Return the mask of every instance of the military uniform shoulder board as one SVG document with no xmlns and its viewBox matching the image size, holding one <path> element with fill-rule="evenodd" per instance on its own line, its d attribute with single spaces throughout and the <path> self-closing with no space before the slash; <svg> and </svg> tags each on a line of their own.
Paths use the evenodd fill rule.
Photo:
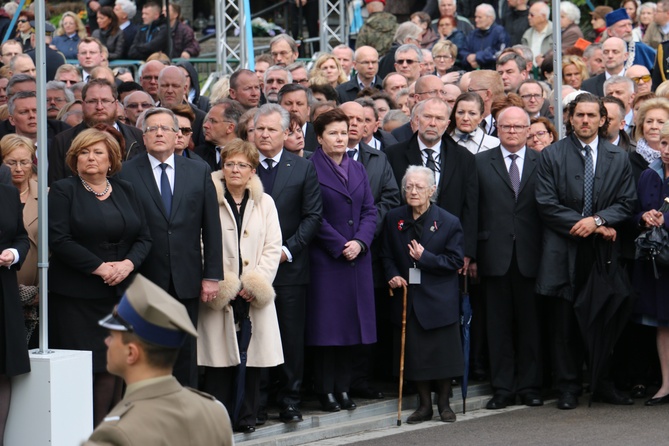
<svg viewBox="0 0 669 446">
<path fill-rule="evenodd" d="M 110 414 L 102 420 L 106 423 L 111 423 L 120 421 L 122 417 L 128 413 L 134 406 L 134 404 L 130 403 L 122 407 L 115 410 L 113 414 Z"/>
</svg>

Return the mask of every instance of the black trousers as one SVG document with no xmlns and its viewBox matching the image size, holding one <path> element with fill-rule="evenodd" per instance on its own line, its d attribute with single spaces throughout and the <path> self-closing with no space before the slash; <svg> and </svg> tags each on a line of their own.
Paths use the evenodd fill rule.
<svg viewBox="0 0 669 446">
<path fill-rule="evenodd" d="M 300 21 L 300 12 L 294 0 L 288 2 L 288 13 L 291 18 L 291 30 L 293 38 L 297 39 L 302 37 L 302 31 L 303 23 L 306 22 L 309 38 L 319 37 L 319 4 L 318 0 L 308 0 L 306 4 L 302 8 Z M 300 57 L 309 56 L 305 52 L 306 45 L 302 44 L 299 49 L 300 51 Z M 318 53 L 320 46 L 319 41 L 315 41 L 313 44 L 313 51 Z"/>
<path fill-rule="evenodd" d="M 185 341 L 179 351 L 173 370 L 173 374 L 182 385 L 194 388 L 198 387 L 197 350 L 197 339 L 191 336 L 187 336 Z M 199 308 L 199 296 L 198 298 L 179 300 L 185 307 L 194 326 L 197 327 Z"/>
<path fill-rule="evenodd" d="M 239 366 L 234 367 L 204 367 L 203 386 L 202 390 L 214 396 L 224 404 L 235 426 L 255 426 L 258 409 L 259 399 L 259 390 L 260 376 L 262 368 L 250 367 L 246 367 L 245 372 L 245 377 L 244 396 L 237 419 L 233 419 L 234 415 L 236 400 L 237 376 L 239 370 Z"/>
<path fill-rule="evenodd" d="M 507 275 L 484 277 L 487 306 L 487 328 L 490 362 L 491 384 L 495 392 L 503 394 L 521 393 L 540 390 L 542 380 L 540 324 L 535 291 L 535 279 L 523 276 L 518 269 L 515 252 Z"/>
<path fill-rule="evenodd" d="M 348 392 L 350 390 L 352 357 L 352 346 L 321 346 L 313 348 L 314 355 L 314 391 L 319 394 Z"/>
</svg>

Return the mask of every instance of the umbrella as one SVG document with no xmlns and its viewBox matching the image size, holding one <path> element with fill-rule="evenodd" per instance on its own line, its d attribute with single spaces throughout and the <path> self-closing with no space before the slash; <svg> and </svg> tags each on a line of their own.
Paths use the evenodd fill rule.
<svg viewBox="0 0 669 446">
<path fill-rule="evenodd" d="M 574 310 L 585 344 L 591 378 L 591 390 L 590 405 L 592 401 L 592 395 L 596 392 L 600 378 L 609 362 L 612 350 L 630 317 L 634 305 L 634 301 L 631 285 L 624 269 L 619 265 L 617 253 L 613 253 L 613 242 L 595 239 L 595 262 L 587 281 L 584 287 L 578 295 L 574 304 Z"/>
<path fill-rule="evenodd" d="M 398 409 L 397 424 L 398 428 L 402 424 L 401 417 L 402 406 L 403 384 L 405 349 L 406 334 L 407 290 L 407 286 L 403 284 L 403 303 L 402 320 L 401 343 L 400 355 L 399 376 L 399 388 Z M 393 296 L 393 290 L 390 288 L 390 295 Z"/>
<path fill-rule="evenodd" d="M 239 420 L 239 415 L 245 396 L 245 384 L 247 356 L 249 346 L 252 334 L 252 326 L 249 314 L 250 303 L 238 296 L 233 303 L 233 307 L 236 311 L 236 319 L 239 324 L 239 330 L 237 333 L 237 339 L 240 356 L 240 363 L 237 368 L 235 392 L 235 405 L 233 413 L 233 419 L 236 424 Z"/>
<path fill-rule="evenodd" d="M 470 297 L 468 291 L 468 277 L 465 273 L 464 280 L 464 289 L 461 295 L 461 304 L 460 315 L 462 346 L 463 350 L 464 368 L 461 386 L 461 390 L 463 402 L 463 414 L 466 413 L 466 402 L 468 382 L 470 347 L 470 329 L 472 318 L 472 309 L 470 301 Z"/>
</svg>

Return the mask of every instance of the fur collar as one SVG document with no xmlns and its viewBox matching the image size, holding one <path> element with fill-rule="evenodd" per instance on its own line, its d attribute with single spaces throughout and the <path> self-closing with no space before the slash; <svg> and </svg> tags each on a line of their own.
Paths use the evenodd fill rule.
<svg viewBox="0 0 669 446">
<path fill-rule="evenodd" d="M 246 189 L 250 191 L 249 198 L 255 202 L 260 202 L 264 192 L 262 183 L 257 175 L 254 174 L 248 183 Z M 217 171 L 212 173 L 212 177 L 217 194 L 218 200 L 220 205 L 225 205 L 226 201 L 225 196 L 226 188 L 222 171 Z"/>
</svg>

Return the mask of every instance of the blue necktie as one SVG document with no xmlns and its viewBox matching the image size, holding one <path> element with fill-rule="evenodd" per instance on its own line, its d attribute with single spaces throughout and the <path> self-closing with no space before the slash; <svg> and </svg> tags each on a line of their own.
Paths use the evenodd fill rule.
<svg viewBox="0 0 669 446">
<path fill-rule="evenodd" d="M 584 160 L 584 188 L 583 211 L 583 216 L 591 216 L 592 214 L 593 185 L 594 181 L 594 170 L 593 165 L 592 150 L 590 146 L 586 145 L 584 148 L 585 153 Z"/>
<path fill-rule="evenodd" d="M 356 154 L 356 149 L 349 149 L 351 150 L 347 150 L 347 154 L 349 158 L 354 159 L 354 158 Z"/>
<path fill-rule="evenodd" d="M 166 215 L 170 216 L 171 212 L 172 200 L 172 191 L 170 185 L 169 179 L 166 170 L 169 165 L 165 163 L 161 163 L 160 168 L 162 169 L 161 178 L 161 195 L 162 201 L 166 211 Z"/>
</svg>

